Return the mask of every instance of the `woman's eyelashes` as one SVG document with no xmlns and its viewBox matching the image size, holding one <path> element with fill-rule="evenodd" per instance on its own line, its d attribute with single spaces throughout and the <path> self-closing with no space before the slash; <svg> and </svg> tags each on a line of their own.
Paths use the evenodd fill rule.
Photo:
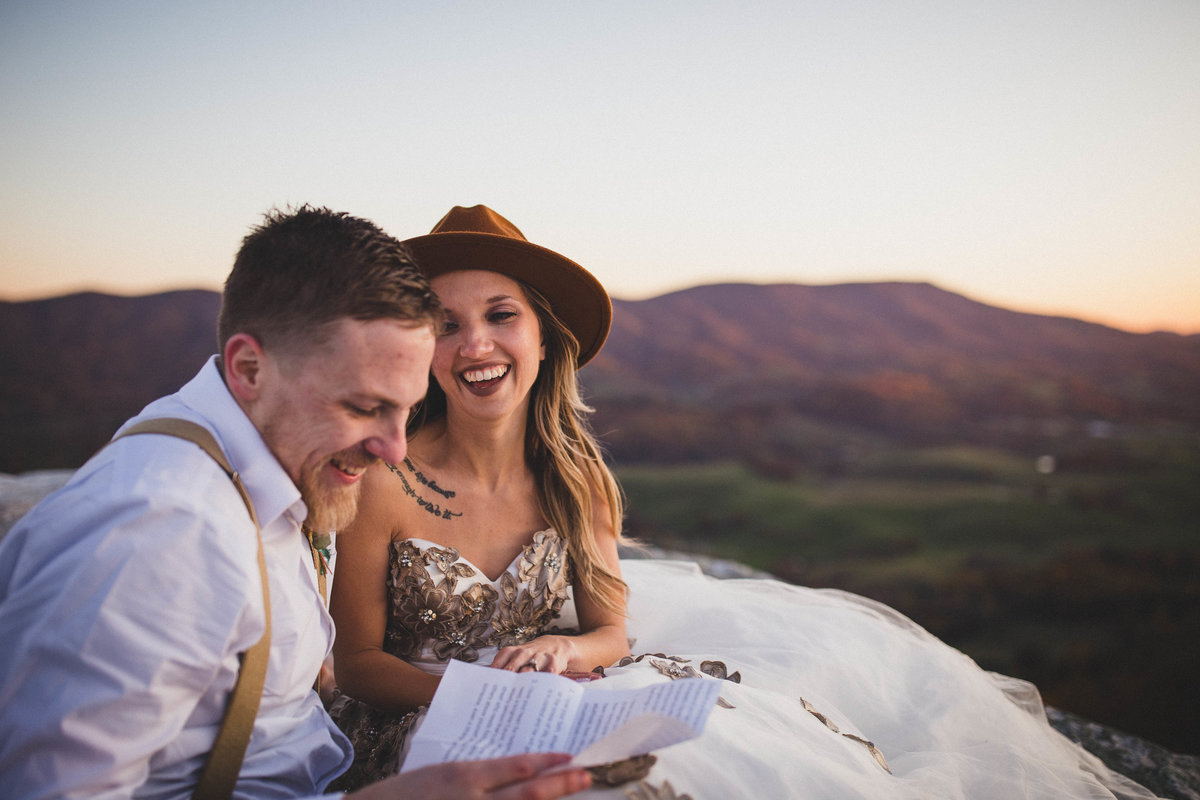
<svg viewBox="0 0 1200 800">
<path fill-rule="evenodd" d="M 518 311 L 512 309 L 503 308 L 488 311 L 484 316 L 485 320 L 491 324 L 504 324 L 518 317 Z M 460 328 L 459 323 L 452 318 L 448 316 L 443 319 L 441 330 L 441 335 L 447 335 L 455 332 Z"/>
</svg>

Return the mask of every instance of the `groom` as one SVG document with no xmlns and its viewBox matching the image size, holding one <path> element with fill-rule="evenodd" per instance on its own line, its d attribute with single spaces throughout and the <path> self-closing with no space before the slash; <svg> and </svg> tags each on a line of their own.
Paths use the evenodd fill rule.
<svg viewBox="0 0 1200 800">
<path fill-rule="evenodd" d="M 261 534 L 228 474 L 198 446 L 170 435 L 130 435 L 115 440 L 19 522 L 0 545 L 0 776 L 6 798 L 191 796 L 219 730 L 244 653 L 269 629 L 257 557 L 260 537 L 269 589 L 270 648 L 262 697 L 234 792 L 248 798 L 316 797 L 353 761 L 352 747 L 323 710 L 312 683 L 332 643 L 333 627 L 321 598 L 325 563 L 303 532 L 341 529 L 355 516 L 361 476 L 372 463 L 404 459 L 407 410 L 425 395 L 439 304 L 402 245 L 366 220 L 307 206 L 293 212 L 272 214 L 244 240 L 225 286 L 218 333 L 219 351 L 180 392 L 153 402 L 125 426 L 164 416 L 195 422 L 211 433 L 246 487 Z M 355 798 L 551 798 L 585 789 L 589 779 L 581 769 L 543 774 L 566 757 L 542 755 L 436 766 L 373 784 Z"/>
</svg>

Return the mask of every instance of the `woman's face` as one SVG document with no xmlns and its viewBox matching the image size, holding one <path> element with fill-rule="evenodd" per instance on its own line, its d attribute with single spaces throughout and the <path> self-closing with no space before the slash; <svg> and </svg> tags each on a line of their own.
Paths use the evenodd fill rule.
<svg viewBox="0 0 1200 800">
<path fill-rule="evenodd" d="M 432 366 L 432 374 L 446 394 L 448 406 L 479 416 L 498 417 L 527 406 L 530 391 L 545 356 L 545 349 L 536 312 L 519 284 L 511 278 L 492 271 L 464 270 L 443 274 L 430 281 L 446 310 L 446 321 L 437 338 Z"/>
</svg>

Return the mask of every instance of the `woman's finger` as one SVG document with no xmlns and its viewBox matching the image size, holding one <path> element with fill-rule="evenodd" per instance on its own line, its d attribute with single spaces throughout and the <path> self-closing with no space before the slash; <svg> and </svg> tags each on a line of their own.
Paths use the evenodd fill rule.
<svg viewBox="0 0 1200 800">
<path fill-rule="evenodd" d="M 549 650 L 524 646 L 511 646 L 502 649 L 498 652 L 490 666 L 516 672 L 533 671 L 559 673 L 566 667 L 566 662 Z"/>
<path fill-rule="evenodd" d="M 546 660 L 546 656 L 533 649 L 521 647 L 510 647 L 499 651 L 491 666 L 516 671 L 521 671 L 531 669 L 537 669 L 540 664 Z"/>
<path fill-rule="evenodd" d="M 516 648 L 502 648 L 495 656 L 490 666 L 503 669 L 515 669 L 516 662 L 520 654 L 516 652 Z"/>
</svg>

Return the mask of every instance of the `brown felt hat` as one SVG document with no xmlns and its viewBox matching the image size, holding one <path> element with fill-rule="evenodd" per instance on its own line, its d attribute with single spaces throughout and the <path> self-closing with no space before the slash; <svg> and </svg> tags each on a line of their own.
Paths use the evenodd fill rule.
<svg viewBox="0 0 1200 800">
<path fill-rule="evenodd" d="M 606 339 L 611 325 L 612 307 L 609 296 L 599 281 L 580 265 L 548 249 L 529 242 L 512 223 L 486 206 L 477 205 L 469 208 L 456 206 L 437 223 L 429 234 L 406 240 L 418 264 L 430 279 L 449 272 L 461 270 L 486 270 L 495 271 L 534 287 L 548 300 L 556 317 L 573 333 L 579 343 L 578 366 L 582 366 L 598 353 Z"/>
</svg>

